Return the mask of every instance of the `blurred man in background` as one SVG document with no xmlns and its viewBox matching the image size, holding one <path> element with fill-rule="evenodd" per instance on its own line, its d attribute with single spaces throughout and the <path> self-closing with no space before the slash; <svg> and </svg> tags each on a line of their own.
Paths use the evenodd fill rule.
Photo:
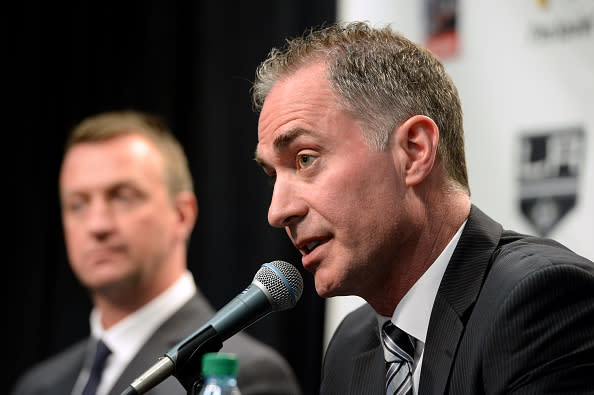
<svg viewBox="0 0 594 395">
<path fill-rule="evenodd" d="M 20 378 L 13 390 L 14 395 L 39 394 L 86 394 L 90 393 L 118 395 L 170 349 L 193 332 L 214 315 L 215 311 L 197 288 L 186 262 L 188 241 L 198 215 L 198 206 L 186 157 L 181 146 L 162 120 L 153 115 L 134 111 L 119 111 L 99 114 L 89 117 L 76 126 L 68 140 L 59 178 L 59 187 L 63 224 L 69 261 L 74 274 L 87 289 L 94 305 L 90 318 L 91 333 L 89 337 L 34 367 Z M 238 354 L 240 361 L 238 384 L 243 394 L 299 394 L 300 390 L 292 369 L 277 351 L 246 334 L 239 333 L 226 341 L 221 351 Z M 183 394 L 187 392 L 174 377 L 170 377 L 148 392 L 161 395 Z M 104 355 L 98 376 L 96 357 Z"/>
</svg>

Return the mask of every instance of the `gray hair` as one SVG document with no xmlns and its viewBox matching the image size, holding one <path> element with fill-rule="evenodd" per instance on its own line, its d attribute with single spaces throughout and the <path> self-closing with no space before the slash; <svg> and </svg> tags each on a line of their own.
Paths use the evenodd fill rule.
<svg viewBox="0 0 594 395">
<path fill-rule="evenodd" d="M 267 96 L 276 82 L 291 75 L 303 66 L 318 61 L 326 61 L 328 81 L 343 109 L 352 114 L 360 121 L 368 144 L 372 149 L 385 150 L 393 130 L 414 115 L 424 115 L 432 119 L 439 128 L 438 154 L 449 177 L 469 194 L 468 179 L 465 160 L 463 123 L 461 103 L 454 83 L 437 57 L 428 50 L 414 43 L 389 27 L 374 28 L 363 21 L 331 25 L 309 30 L 301 36 L 287 40 L 283 48 L 273 48 L 265 60 L 257 67 L 255 81 L 252 87 L 252 97 L 255 108 L 260 111 Z"/>
</svg>

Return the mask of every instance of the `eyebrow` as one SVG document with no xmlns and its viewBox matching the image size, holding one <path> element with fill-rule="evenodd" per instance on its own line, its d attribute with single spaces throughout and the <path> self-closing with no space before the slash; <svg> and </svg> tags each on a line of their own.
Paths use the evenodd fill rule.
<svg viewBox="0 0 594 395">
<path fill-rule="evenodd" d="M 124 179 L 112 184 L 105 186 L 108 193 L 110 193 L 116 190 L 124 188 L 128 188 L 139 189 L 139 187 L 137 183 L 130 179 Z M 66 198 L 70 196 L 82 195 L 87 193 L 87 189 L 83 188 L 83 190 L 77 189 L 69 189 L 65 190 L 60 186 L 60 196 Z"/>
<path fill-rule="evenodd" d="M 311 134 L 311 132 L 305 129 L 301 128 L 296 128 L 288 130 L 287 132 L 281 134 L 274 139 L 273 144 L 275 151 L 280 151 L 285 148 L 289 146 L 292 142 L 302 135 L 307 134 Z"/>
<path fill-rule="evenodd" d="M 306 134 L 310 135 L 314 133 L 306 129 L 302 128 L 295 128 L 287 131 L 279 135 L 274 139 L 273 143 L 273 147 L 276 152 L 281 151 L 289 146 L 299 137 Z M 259 164 L 264 166 L 266 162 L 258 155 L 258 153 L 256 148 L 255 155 L 255 161 Z"/>
</svg>

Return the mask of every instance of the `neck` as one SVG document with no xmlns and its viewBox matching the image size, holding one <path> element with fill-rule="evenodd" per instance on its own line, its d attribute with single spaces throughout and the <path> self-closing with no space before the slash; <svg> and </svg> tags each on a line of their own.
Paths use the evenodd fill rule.
<svg viewBox="0 0 594 395">
<path fill-rule="evenodd" d="M 131 276 L 115 284 L 111 284 L 100 289 L 95 289 L 91 291 L 91 297 L 93 301 L 94 307 L 101 311 L 101 322 L 104 329 L 108 329 L 147 304 L 164 292 L 180 279 L 185 272 L 185 267 L 180 266 L 177 270 L 168 266 L 167 273 L 156 272 L 149 275 L 139 275 Z"/>
<path fill-rule="evenodd" d="M 438 196 L 425 204 L 420 199 L 416 206 L 412 208 L 413 212 L 422 214 L 415 217 L 408 225 L 410 229 L 406 242 L 399 247 L 398 255 L 386 269 L 377 280 L 376 284 L 384 284 L 379 287 L 375 286 L 369 296 L 365 298 L 378 314 L 390 317 L 398 304 L 414 284 L 427 270 L 439 256 L 467 218 L 470 211 L 470 200 L 465 193 L 450 190 L 444 194 L 448 196 Z"/>
</svg>

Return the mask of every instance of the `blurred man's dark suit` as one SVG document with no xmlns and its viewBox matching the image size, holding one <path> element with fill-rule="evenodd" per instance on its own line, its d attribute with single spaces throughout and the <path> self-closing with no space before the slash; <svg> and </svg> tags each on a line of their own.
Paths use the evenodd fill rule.
<svg viewBox="0 0 594 395">
<path fill-rule="evenodd" d="M 252 394 L 299 394 L 300 390 L 294 374 L 285 360 L 274 350 L 244 333 L 239 333 L 226 340 L 220 352 L 232 352 L 239 355 L 240 363 L 240 371 L 238 379 L 238 385 L 243 395 Z M 197 290 L 197 294 L 160 327 L 151 337 L 117 380 L 109 395 L 120 395 L 125 388 L 155 363 L 170 349 L 193 332 L 214 315 L 215 311 L 206 301 L 203 295 Z M 70 394 L 83 365 L 88 340 L 83 340 L 38 366 L 21 379 L 15 388 L 13 395 L 65 395 Z M 174 395 L 187 393 L 176 378 L 170 377 L 146 393 L 149 395 Z"/>
</svg>

